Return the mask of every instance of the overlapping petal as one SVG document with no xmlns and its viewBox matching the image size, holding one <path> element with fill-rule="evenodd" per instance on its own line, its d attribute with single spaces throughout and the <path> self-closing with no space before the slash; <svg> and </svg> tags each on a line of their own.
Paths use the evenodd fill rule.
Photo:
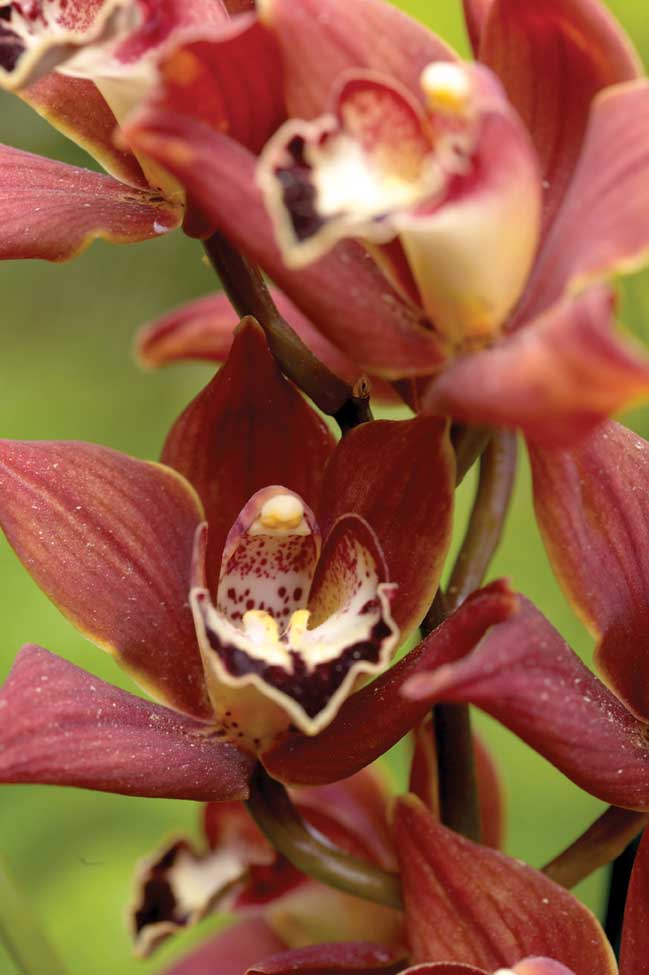
<svg viewBox="0 0 649 975">
<path fill-rule="evenodd" d="M 377 534 L 388 566 L 390 581 L 398 584 L 398 595 L 393 604 L 394 618 L 404 635 L 419 625 L 436 591 L 451 537 L 455 470 L 454 455 L 449 442 L 447 424 L 442 419 L 418 418 L 410 421 L 379 421 L 364 424 L 348 433 L 338 447 L 325 473 L 320 511 L 323 533 L 339 517 L 347 512 L 354 512 L 365 518 Z"/>
<path fill-rule="evenodd" d="M 202 515 L 200 504 L 190 485 L 174 471 L 91 444 L 68 442 L 1 442 L 0 447 L 0 525 L 27 569 L 57 607 L 92 641 L 116 656 L 121 665 L 156 698 L 198 717 L 209 717 L 199 652 L 188 602 L 193 539 Z"/>
<path fill-rule="evenodd" d="M 215 590 L 218 582 L 225 539 L 242 508 L 255 492 L 269 485 L 282 484 L 299 495 L 312 508 L 318 501 L 323 468 L 334 447 L 333 439 L 324 423 L 290 383 L 283 378 L 269 350 L 262 329 L 251 319 L 246 319 L 238 333 L 226 365 L 187 408 L 173 426 L 163 449 L 162 460 L 185 476 L 200 494 L 210 527 L 207 558 L 207 584 Z"/>
<path fill-rule="evenodd" d="M 128 795 L 188 799 L 201 801 L 245 799 L 253 761 L 230 744 L 222 742 L 209 725 L 117 689 L 40 647 L 30 645 L 22 649 L 0 693 L 0 781 L 6 783 L 34 783 L 73 786 Z"/>
<path fill-rule="evenodd" d="M 649 443 L 628 429 L 609 421 L 569 450 L 530 448 L 534 485 L 535 509 L 543 537 L 556 574 L 580 615 L 601 638 L 596 654 L 597 663 L 611 686 L 633 712 L 644 720 L 649 720 L 649 653 L 647 649 L 647 634 L 649 630 L 649 561 L 647 554 L 649 523 L 647 496 L 649 481 Z"/>
<path fill-rule="evenodd" d="M 641 841 L 635 860 L 627 895 L 621 944 L 620 969 L 622 975 L 643 975 L 646 966 L 649 949 L 649 832 L 646 832 Z"/>
<path fill-rule="evenodd" d="M 2 218 L 0 233 L 0 259 L 40 258 L 52 261 L 64 261 L 81 252 L 94 239 L 99 237 L 118 243 L 128 243 L 158 237 L 179 225 L 182 213 L 154 192 L 127 186 L 105 175 L 78 168 L 6 146 L 0 146 L 0 213 Z"/>
<path fill-rule="evenodd" d="M 285 949 L 285 945 L 262 919 L 252 918 L 233 925 L 215 936 L 165 970 L 164 975 L 216 975 L 243 975 L 255 961 L 277 954 Z"/>
<path fill-rule="evenodd" d="M 649 727 L 635 718 L 620 702 L 581 662 L 541 613 L 521 597 L 521 610 L 503 624 L 494 628 L 473 652 L 451 664 L 411 678 L 402 691 L 410 700 L 430 704 L 440 700 L 469 702 L 478 706 L 515 733 L 584 790 L 609 803 L 627 808 L 649 810 Z"/>
<path fill-rule="evenodd" d="M 394 975 L 403 970 L 403 959 L 383 946 L 366 943 L 343 942 L 337 943 L 315 945 L 277 955 L 254 965 L 248 970 L 247 975 L 297 975 L 301 973 L 313 975 L 379 975 Z"/>
<path fill-rule="evenodd" d="M 461 607 L 406 657 L 384 674 L 348 699 L 331 725 L 313 739 L 291 732 L 262 756 L 264 764 L 270 773 L 278 779 L 299 784 L 319 785 L 345 778 L 374 761 L 420 721 L 428 710 L 428 702 L 410 702 L 401 696 L 400 691 L 411 675 L 464 655 L 482 638 L 489 627 L 509 617 L 516 607 L 516 599 L 505 583 L 496 582 L 470 596 Z"/>
<path fill-rule="evenodd" d="M 564 964 L 577 975 L 614 975 L 616 967 L 613 953 L 595 917 L 570 893 L 524 863 L 472 842 L 439 824 L 414 796 L 397 799 L 394 819 L 395 839 L 399 855 L 412 961 L 416 963 L 443 961 L 476 965 L 490 972 L 498 968 L 509 968 L 527 956 L 546 955 Z"/>
<path fill-rule="evenodd" d="M 649 392 L 649 358 L 632 342 L 614 333 L 615 300 L 612 291 L 605 285 L 593 285 L 575 297 L 566 297 L 520 331 L 488 349 L 455 361 L 431 383 L 422 400 L 424 410 L 452 415 L 462 421 L 521 428 L 533 441 L 556 445 L 572 443 L 608 416 Z"/>
</svg>

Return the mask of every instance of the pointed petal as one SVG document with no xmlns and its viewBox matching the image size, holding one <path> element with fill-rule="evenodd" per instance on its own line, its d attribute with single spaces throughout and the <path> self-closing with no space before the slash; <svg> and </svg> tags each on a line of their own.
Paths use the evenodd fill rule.
<svg viewBox="0 0 649 975">
<path fill-rule="evenodd" d="M 403 970 L 404 959 L 383 946 L 366 943 L 343 942 L 336 944 L 322 944 L 289 951 L 252 966 L 245 975 L 297 975 L 311 973 L 311 975 L 356 975 L 394 975 Z"/>
<path fill-rule="evenodd" d="M 429 705 L 440 700 L 469 702 L 479 707 L 515 733 L 581 788 L 604 801 L 626 808 L 649 810 L 649 743 L 645 725 L 634 718 L 617 699 L 582 663 L 545 618 L 531 603 L 521 597 L 521 609 L 507 621 L 493 630 L 472 653 L 452 664 L 413 677 L 402 690 L 408 698 Z"/>
<path fill-rule="evenodd" d="M 201 516 L 200 504 L 190 486 L 173 471 L 95 445 L 69 442 L 0 442 L 0 523 L 11 545 L 41 588 L 66 616 L 94 643 L 116 656 L 121 665 L 156 698 L 199 717 L 209 717 L 201 663 L 188 604 L 193 537 Z"/>
<path fill-rule="evenodd" d="M 494 0 L 463 0 L 463 4 L 465 24 L 473 52 L 476 58 L 478 58 L 482 34 L 487 17 Z"/>
<path fill-rule="evenodd" d="M 244 799 L 247 795 L 247 782 L 252 770 L 252 760 L 232 746 L 218 740 L 211 726 L 117 689 L 40 647 L 30 645 L 22 649 L 0 693 L 0 782 L 64 785 L 136 796 L 187 799 L 198 801 Z"/>
<path fill-rule="evenodd" d="M 254 184 L 255 158 L 231 140 L 183 118 L 150 112 L 135 119 L 127 131 L 128 141 L 168 168 L 187 188 L 196 205 L 253 261 L 260 264 L 275 282 L 326 337 L 363 368 L 387 378 L 428 374 L 442 362 L 443 354 L 438 338 L 422 325 L 422 319 L 399 298 L 375 263 L 369 259 L 361 246 L 350 241 L 339 245 L 327 256 L 299 272 L 285 268 L 260 191 Z"/>
<path fill-rule="evenodd" d="M 340 0 L 328 0 L 325 22 L 319 0 L 257 0 L 260 19 L 275 33 L 281 47 L 288 112 L 293 117 L 312 118 L 320 114 L 327 108 L 332 88 L 342 74 L 350 69 L 367 69 L 379 71 L 414 91 L 418 91 L 419 75 L 431 61 L 455 59 L 455 54 L 443 41 L 421 24 L 381 0 L 354 0 L 353 4 Z M 317 51 L 317 57 L 304 58 L 304 51 Z"/>
<path fill-rule="evenodd" d="M 608 416 L 649 393 L 649 359 L 636 344 L 614 333 L 615 300 L 610 288 L 596 284 L 575 297 L 565 297 L 526 327 L 492 347 L 456 361 L 432 382 L 423 398 L 423 410 L 455 417 L 462 421 L 488 426 L 520 427 L 533 441 L 554 446 L 568 444 L 586 433 Z"/>
<path fill-rule="evenodd" d="M 230 350 L 238 317 L 224 292 L 220 292 L 186 303 L 140 329 L 136 341 L 136 354 L 143 367 L 154 368 L 187 359 L 224 362 Z M 326 339 L 286 296 L 276 288 L 271 288 L 271 296 L 280 313 L 315 355 L 340 377 L 353 386 L 362 374 L 355 364 Z M 376 377 L 371 377 L 371 394 L 373 401 L 391 403 L 399 401 L 399 397 L 388 383 Z"/>
<path fill-rule="evenodd" d="M 454 455 L 450 445 L 445 420 L 418 418 L 410 421 L 377 421 L 361 425 L 348 433 L 338 447 L 325 473 L 320 514 L 323 532 L 344 512 L 354 512 L 365 518 L 377 534 L 387 563 L 390 580 L 399 586 L 392 606 L 393 616 L 404 636 L 420 623 L 436 592 L 451 536 L 455 473 Z"/>
<path fill-rule="evenodd" d="M 649 952 L 649 832 L 645 831 L 636 856 L 627 896 L 624 918 L 620 960 L 620 971 L 625 975 L 643 975 L 646 965 Z"/>
<path fill-rule="evenodd" d="M 116 243 L 128 243 L 156 237 L 178 226 L 181 213 L 153 192 L 125 186 L 108 176 L 64 164 L 6 146 L 0 146 L 0 172 L 2 176 L 0 187 L 0 259 L 39 258 L 57 262 L 69 259 L 82 251 L 97 237 Z"/>
<path fill-rule="evenodd" d="M 614 975 L 616 968 L 613 953 L 595 917 L 567 891 L 521 861 L 473 843 L 436 822 L 417 798 L 411 796 L 397 799 L 394 817 L 395 841 L 399 852 L 412 962 L 455 961 L 483 967 L 489 971 L 512 966 L 526 955 L 548 955 L 572 969 L 576 975 Z"/>
<path fill-rule="evenodd" d="M 592 100 L 596 93 L 607 86 L 634 79 L 643 73 L 641 63 L 630 42 L 603 3 L 598 0 L 547 0 L 541 5 L 535 0 L 492 0 L 482 32 L 479 58 L 499 75 L 505 86 L 510 100 L 528 127 L 540 156 L 544 179 L 547 184 L 544 212 L 546 227 L 550 224 L 565 193 L 581 150 Z"/>
<path fill-rule="evenodd" d="M 117 127 L 117 120 L 95 84 L 90 80 L 66 76 L 54 71 L 20 91 L 20 97 L 52 125 L 83 148 L 99 162 L 109 173 L 122 182 L 144 189 L 148 189 L 148 184 L 134 155 L 128 149 L 120 149 L 115 146 L 114 138 Z"/>
<path fill-rule="evenodd" d="M 568 451 L 530 447 L 534 484 L 535 509 L 547 550 L 558 578 L 581 617 L 601 639 L 596 652 L 596 660 L 608 683 L 637 716 L 649 721 L 649 653 L 646 636 L 649 625 L 649 569 L 645 552 L 649 543 L 649 511 L 646 500 L 649 471 L 649 443 L 619 424 L 608 422 Z"/>
<path fill-rule="evenodd" d="M 282 484 L 302 498 L 310 508 L 316 505 L 319 494 L 322 471 L 334 447 L 334 441 L 325 424 L 291 384 L 283 378 L 268 347 L 262 329 L 251 319 L 246 319 L 238 333 L 226 365 L 188 407 L 176 422 L 165 443 L 161 460 L 185 476 L 196 489 L 204 505 L 209 526 L 208 561 L 208 586 L 216 591 L 225 539 L 240 511 L 256 491 L 269 485 Z"/>
<path fill-rule="evenodd" d="M 276 936 L 267 923 L 259 918 L 253 918 L 236 924 L 221 932 L 164 970 L 164 975 L 216 975 L 243 975 L 256 960 L 277 954 L 285 949 L 285 944 Z"/>
<path fill-rule="evenodd" d="M 515 608 L 516 599 L 504 583 L 494 583 L 469 597 L 463 605 L 411 653 L 387 672 L 351 697 L 341 709 L 338 716 L 327 729 L 315 738 L 291 734 L 263 755 L 263 761 L 270 774 L 284 781 L 303 784 L 322 784 L 350 776 L 379 757 L 420 721 L 428 709 L 428 705 L 406 701 L 400 694 L 400 689 L 412 674 L 468 653 L 483 636 L 488 627 L 507 618 Z"/>
</svg>

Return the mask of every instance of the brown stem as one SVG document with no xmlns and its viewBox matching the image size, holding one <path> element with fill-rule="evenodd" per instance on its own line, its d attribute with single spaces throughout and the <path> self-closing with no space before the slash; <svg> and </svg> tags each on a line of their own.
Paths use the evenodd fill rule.
<svg viewBox="0 0 649 975">
<path fill-rule="evenodd" d="M 302 872 L 328 885 L 367 900 L 394 908 L 402 908 L 401 886 L 398 875 L 352 856 L 337 848 L 307 824 L 292 803 L 285 788 L 259 767 L 251 782 L 248 807 L 256 823 L 275 848 Z"/>
<path fill-rule="evenodd" d="M 627 810 L 611 806 L 576 840 L 543 868 L 543 873 L 557 883 L 569 889 L 573 887 L 599 868 L 613 861 L 641 831 L 649 821 L 649 813 Z"/>
<path fill-rule="evenodd" d="M 488 428 L 459 425 L 453 425 L 451 432 L 451 440 L 456 454 L 456 484 L 459 486 L 470 469 L 485 449 L 493 432 Z"/>
<path fill-rule="evenodd" d="M 516 466 L 516 441 L 514 433 L 499 431 L 492 435 L 481 456 L 478 488 L 463 543 L 452 572 L 443 605 L 443 613 L 448 614 L 456 609 L 473 590 L 479 587 L 501 538 L 512 491 Z M 481 833 L 479 798 L 476 777 L 470 710 L 467 704 L 441 703 L 434 708 L 434 723 L 438 760 L 441 818 L 446 825 L 471 839 L 479 841 Z M 431 609 L 431 621 L 440 620 L 441 602 L 437 598 Z M 474 451 L 483 440 L 484 431 L 473 431 L 472 443 Z"/>
<path fill-rule="evenodd" d="M 361 381 L 353 388 L 337 376 L 312 353 L 278 311 L 258 267 L 252 264 L 221 234 L 217 232 L 204 242 L 206 254 L 221 280 L 224 289 L 238 314 L 242 317 L 249 315 L 255 318 L 264 330 L 269 346 L 286 376 L 305 392 L 322 411 L 334 417 L 344 432 L 372 418 L 369 406 L 369 383 Z"/>
</svg>

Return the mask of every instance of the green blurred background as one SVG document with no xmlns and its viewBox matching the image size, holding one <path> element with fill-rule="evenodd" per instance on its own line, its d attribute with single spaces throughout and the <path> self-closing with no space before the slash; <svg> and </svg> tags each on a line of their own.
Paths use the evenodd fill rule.
<svg viewBox="0 0 649 975">
<path fill-rule="evenodd" d="M 136 327 L 173 306 L 216 287 L 213 276 L 202 262 L 200 246 L 179 234 L 131 247 L 111 247 L 99 242 L 74 262 L 59 267 L 36 262 L 8 262 L 0 266 L 1 324 L 0 432 L 3 437 L 27 439 L 83 439 L 105 444 L 143 458 L 156 458 L 172 420 L 210 377 L 210 368 L 188 365 L 146 375 L 137 369 L 130 351 Z M 0 794 L 0 849 L 42 918 L 71 975 L 131 975 L 155 972 L 218 924 L 218 919 L 207 920 L 196 932 L 181 936 L 149 962 L 133 960 L 123 919 L 135 860 L 172 832 L 195 830 L 198 808 L 190 803 L 117 797 L 74 790 L 24 786 L 3 788 Z M 508 851 L 539 866 L 583 830 L 603 806 L 577 789 L 503 729 L 479 716 L 478 720 L 501 764 L 509 803 Z M 20 645 L 37 642 L 110 681 L 133 689 L 111 660 L 81 638 L 36 588 L 5 542 L 0 538 L 0 679 L 4 678 Z M 506 574 L 543 609 L 574 647 L 590 660 L 592 643 L 570 612 L 551 575 L 532 517 L 527 470 L 522 468 L 505 541 L 491 575 Z M 87 166 L 87 158 L 11 96 L 0 95 L 3 143 Z M 467 50 L 458 3 L 401 0 L 400 6 L 420 18 L 463 51 Z M 611 0 L 610 4 L 648 61 L 649 25 L 644 0 Z M 625 286 L 624 323 L 642 335 L 649 324 L 649 286 L 641 275 Z M 600 873 L 578 891 L 595 910 L 602 909 L 605 877 Z M 469 482 L 461 492 L 457 523 L 462 524 L 472 487 Z M 0 946 L 0 975 L 15 975 L 16 970 Z M 645 436 L 649 431 L 649 419 L 639 412 L 630 419 Z M 403 762 L 393 761 L 394 775 L 403 777 Z"/>
</svg>

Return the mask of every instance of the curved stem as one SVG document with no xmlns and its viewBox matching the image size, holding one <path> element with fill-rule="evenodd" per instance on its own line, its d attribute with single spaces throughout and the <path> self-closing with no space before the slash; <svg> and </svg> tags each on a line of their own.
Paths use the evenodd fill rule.
<svg viewBox="0 0 649 975">
<path fill-rule="evenodd" d="M 456 483 L 458 487 L 475 462 L 482 454 L 491 438 L 492 432 L 489 428 L 459 425 L 452 425 L 451 432 L 451 439 L 456 457 Z"/>
<path fill-rule="evenodd" d="M 58 958 L 42 930 L 39 922 L 26 898 L 17 888 L 9 875 L 4 862 L 0 859 L 0 939 L 19 970 L 25 975 L 65 975 L 63 964 Z"/>
<path fill-rule="evenodd" d="M 275 848 L 302 872 L 330 886 L 373 902 L 396 908 L 402 908 L 400 881 L 397 875 L 348 854 L 334 846 L 306 823 L 292 803 L 285 788 L 271 777 L 260 767 L 251 780 L 248 808 L 256 823 Z"/>
<path fill-rule="evenodd" d="M 551 879 L 567 888 L 571 888 L 602 866 L 608 864 L 621 854 L 649 821 L 649 813 L 627 810 L 612 806 L 607 809 L 582 835 L 543 868 L 543 872 Z"/>
<path fill-rule="evenodd" d="M 369 385 L 362 381 L 353 388 L 337 376 L 312 353 L 278 311 L 258 267 L 252 264 L 221 234 L 217 232 L 204 242 L 206 254 L 221 280 L 224 289 L 240 317 L 253 316 L 264 329 L 269 346 L 286 376 L 308 395 L 319 408 L 336 419 L 343 432 L 372 418 L 369 406 Z"/>
</svg>

